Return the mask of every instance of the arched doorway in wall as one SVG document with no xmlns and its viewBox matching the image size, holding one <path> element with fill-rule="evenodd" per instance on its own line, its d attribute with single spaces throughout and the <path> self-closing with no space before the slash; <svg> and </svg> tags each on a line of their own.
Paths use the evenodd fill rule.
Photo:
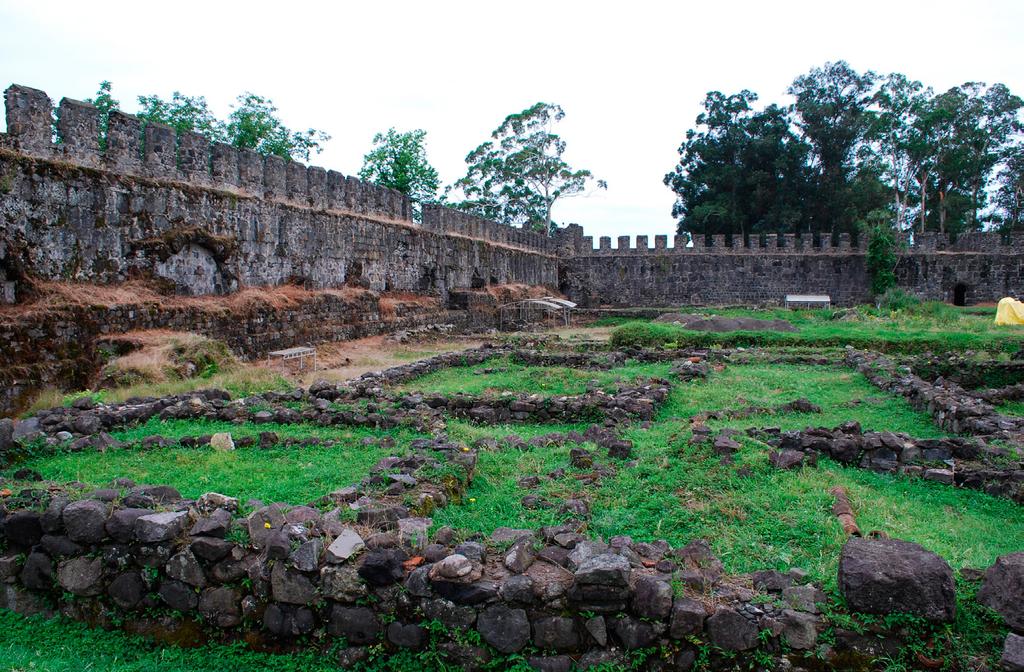
<svg viewBox="0 0 1024 672">
<path fill-rule="evenodd" d="M 966 306 L 968 287 L 965 283 L 958 283 L 954 286 L 953 293 L 953 305 L 958 306 Z"/>
</svg>

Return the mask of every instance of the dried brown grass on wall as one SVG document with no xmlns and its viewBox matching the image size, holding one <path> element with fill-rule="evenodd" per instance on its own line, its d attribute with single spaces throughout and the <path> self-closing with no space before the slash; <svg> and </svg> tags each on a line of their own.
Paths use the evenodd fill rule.
<svg viewBox="0 0 1024 672">
<path fill-rule="evenodd" d="M 518 283 L 507 283 L 509 284 L 491 285 L 482 290 L 494 298 L 499 304 L 508 302 L 547 296 L 552 296 L 560 298 L 566 298 L 561 293 L 553 289 L 541 286 L 529 285 Z"/>
<path fill-rule="evenodd" d="M 134 280 L 114 285 L 35 280 L 31 284 L 31 298 L 27 303 L 0 307 L 0 318 L 22 318 L 54 312 L 71 307 L 86 308 L 92 307 L 109 308 L 137 305 L 156 305 L 166 310 L 187 309 L 244 314 L 255 308 L 267 307 L 280 310 L 297 307 L 320 296 L 328 295 L 350 301 L 376 295 L 368 290 L 348 287 L 335 289 L 310 290 L 292 284 L 273 287 L 246 287 L 230 295 L 191 297 L 164 293 L 155 282 Z"/>
<path fill-rule="evenodd" d="M 441 308 L 440 301 L 437 297 L 416 294 L 409 292 L 390 292 L 381 296 L 379 303 L 379 309 L 382 319 L 395 319 L 400 309 L 406 309 L 414 307 L 435 309 L 440 312 Z"/>
</svg>

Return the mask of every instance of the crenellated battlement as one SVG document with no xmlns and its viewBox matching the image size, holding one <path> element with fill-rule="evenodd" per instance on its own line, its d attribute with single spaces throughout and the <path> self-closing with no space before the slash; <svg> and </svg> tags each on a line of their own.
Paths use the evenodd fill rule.
<svg viewBox="0 0 1024 672">
<path fill-rule="evenodd" d="M 650 247 L 648 235 L 635 236 L 635 245 L 631 246 L 631 236 L 618 236 L 614 248 L 612 237 L 601 236 L 596 247 L 592 236 L 582 236 L 576 253 L 581 256 L 602 256 L 679 254 L 683 255 L 710 254 L 740 255 L 787 254 L 811 255 L 822 254 L 864 254 L 860 241 L 843 232 L 836 238 L 772 233 L 751 235 L 744 241 L 739 238 L 720 235 L 691 237 L 685 234 L 672 236 L 672 246 L 667 235 L 654 235 L 654 245 Z M 940 252 L 1003 254 L 1017 253 L 1024 250 L 1024 233 L 973 232 L 954 237 L 933 232 L 904 236 L 905 249 L 907 254 L 924 254 Z"/>
<path fill-rule="evenodd" d="M 341 210 L 375 217 L 412 223 L 409 199 L 401 193 L 330 170 L 274 156 L 264 157 L 254 151 L 211 141 L 195 132 L 176 133 L 175 129 L 160 123 L 145 123 L 135 116 L 116 111 L 110 114 L 106 151 L 101 151 L 100 143 L 99 110 L 90 104 L 64 97 L 55 111 L 47 94 L 40 90 L 13 84 L 4 92 L 8 130 L 0 145 L 33 157 L 62 161 L 86 167 L 109 170 L 118 174 L 174 181 L 324 210 Z M 56 143 L 53 132 L 54 116 L 56 120 Z"/>
<path fill-rule="evenodd" d="M 471 214 L 434 204 L 425 204 L 423 208 L 422 226 L 426 229 L 449 235 L 455 235 L 484 240 L 515 247 L 532 250 L 548 254 L 555 254 L 557 241 L 551 237 L 532 231 L 513 227 L 475 216 Z"/>
<path fill-rule="evenodd" d="M 228 294 L 246 286 L 302 285 L 313 288 L 353 286 L 379 291 L 409 291 L 445 297 L 450 290 L 509 283 L 550 286 L 585 305 L 663 306 L 709 303 L 777 304 L 786 293 L 828 293 L 836 304 L 851 304 L 872 299 L 863 241 L 844 233 L 835 237 L 771 233 L 742 236 L 628 236 L 592 238 L 572 223 L 551 236 L 498 223 L 435 204 L 423 206 L 421 223 L 414 222 L 408 197 L 335 171 L 235 147 L 117 111 L 110 114 L 105 147 L 101 142 L 99 110 L 90 104 L 66 98 L 55 109 L 45 92 L 13 84 L 5 93 L 8 132 L 0 135 L 0 289 L 0 303 L 18 303 L 28 278 L 113 283 L 141 277 L 171 282 L 178 293 L 197 295 Z M 973 303 L 1024 293 L 1024 234 L 970 233 L 956 238 L 928 232 L 908 237 L 896 271 L 900 287 L 921 297 Z"/>
</svg>

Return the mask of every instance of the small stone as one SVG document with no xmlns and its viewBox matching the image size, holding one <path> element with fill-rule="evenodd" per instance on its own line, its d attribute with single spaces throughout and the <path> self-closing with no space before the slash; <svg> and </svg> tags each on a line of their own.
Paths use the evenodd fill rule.
<svg viewBox="0 0 1024 672">
<path fill-rule="evenodd" d="M 507 552 L 503 562 L 507 569 L 516 574 L 521 574 L 527 570 L 534 561 L 536 557 L 532 548 L 532 543 L 528 538 L 514 544 Z"/>
<path fill-rule="evenodd" d="M 213 450 L 222 451 L 231 451 L 235 450 L 235 445 L 230 433 L 214 433 L 211 438 L 209 445 Z"/>
<path fill-rule="evenodd" d="M 820 611 L 817 605 L 826 602 L 827 598 L 823 592 L 811 584 L 805 584 L 803 585 L 787 587 L 782 592 L 782 598 L 791 608 L 800 611 L 816 614 Z"/>
<path fill-rule="evenodd" d="M 411 517 L 398 520 L 398 530 L 400 543 L 405 547 L 415 552 L 421 551 L 426 546 L 429 539 L 429 535 L 428 531 L 432 524 L 432 519 L 428 518 L 423 518 Z"/>
<path fill-rule="evenodd" d="M 584 625 L 587 631 L 598 645 L 603 648 L 607 645 L 607 630 L 605 618 L 602 616 L 596 616 L 587 619 Z"/>
<path fill-rule="evenodd" d="M 135 523 L 135 536 L 141 543 L 155 543 L 169 540 L 175 538 L 184 531 L 186 525 L 189 521 L 188 513 L 184 511 L 176 511 L 151 514 L 139 517 Z"/>
<path fill-rule="evenodd" d="M 466 576 L 472 572 L 473 566 L 470 560 L 461 554 L 452 554 L 434 564 L 431 570 L 431 578 L 452 579 L 457 579 Z"/>
<path fill-rule="evenodd" d="M 199 600 L 198 609 L 207 621 L 221 628 L 227 628 L 236 626 L 241 623 L 241 596 L 238 590 L 224 587 L 218 588 L 208 588 L 203 591 Z"/>
<path fill-rule="evenodd" d="M 201 513 L 208 514 L 218 509 L 224 509 L 229 512 L 237 512 L 240 504 L 238 499 L 214 492 L 209 492 L 200 496 L 196 502 L 196 507 Z"/>
<path fill-rule="evenodd" d="M 954 474 L 951 470 L 945 469 L 926 469 L 923 473 L 923 479 L 946 484 L 954 484 Z"/>
<path fill-rule="evenodd" d="M 331 563 L 340 563 L 346 561 L 355 554 L 362 550 L 365 546 L 364 542 L 357 532 L 351 528 L 345 528 L 334 540 L 327 549 L 327 561 Z"/>
</svg>

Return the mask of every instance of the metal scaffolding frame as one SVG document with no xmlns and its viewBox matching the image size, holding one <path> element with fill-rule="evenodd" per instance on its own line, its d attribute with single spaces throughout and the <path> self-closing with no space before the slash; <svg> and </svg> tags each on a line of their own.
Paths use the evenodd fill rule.
<svg viewBox="0 0 1024 672">
<path fill-rule="evenodd" d="M 570 326 L 572 310 L 576 308 L 577 304 L 568 300 L 550 296 L 534 299 L 527 299 L 508 303 L 499 307 L 499 330 L 508 331 L 520 329 L 548 320 L 556 320 L 565 326 Z"/>
</svg>

